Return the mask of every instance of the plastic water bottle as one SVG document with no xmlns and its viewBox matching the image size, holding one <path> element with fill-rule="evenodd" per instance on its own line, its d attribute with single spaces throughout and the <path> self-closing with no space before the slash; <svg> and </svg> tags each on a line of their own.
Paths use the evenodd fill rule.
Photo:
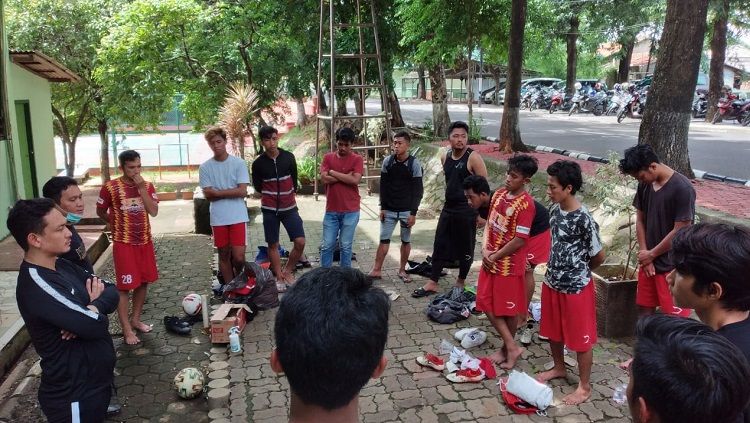
<svg viewBox="0 0 750 423">
<path fill-rule="evenodd" d="M 612 398 L 613 402 L 614 402 L 619 405 L 625 404 L 625 403 L 627 399 L 626 392 L 627 388 L 627 384 L 621 384 L 617 386 L 616 386 L 613 392 L 613 396 Z"/>
<path fill-rule="evenodd" d="M 229 335 L 230 351 L 233 353 L 237 353 L 241 351 L 241 348 L 239 332 L 239 328 L 235 326 L 229 329 Z"/>
</svg>

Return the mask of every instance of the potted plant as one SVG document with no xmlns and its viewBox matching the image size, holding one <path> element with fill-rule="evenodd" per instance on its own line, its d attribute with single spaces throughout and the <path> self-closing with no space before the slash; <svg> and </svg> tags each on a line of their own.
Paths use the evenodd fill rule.
<svg viewBox="0 0 750 423">
<path fill-rule="evenodd" d="M 161 201 L 169 201 L 176 200 L 177 195 L 176 188 L 175 184 L 165 183 L 161 183 L 156 187 L 157 191 L 157 198 Z"/>
<path fill-rule="evenodd" d="M 314 182 L 318 175 L 318 169 L 316 165 L 316 161 L 314 156 L 307 156 L 297 161 L 297 174 L 299 186 L 297 194 L 304 195 L 312 195 L 314 192 Z M 322 185 L 319 185 L 319 190 L 322 190 Z"/>
<path fill-rule="evenodd" d="M 617 226 L 612 245 L 622 245 L 621 251 L 613 251 L 617 254 L 608 254 L 608 258 L 620 256 L 620 263 L 605 263 L 593 272 L 597 301 L 597 320 L 598 332 L 604 337 L 615 337 L 632 336 L 637 318 L 637 307 L 635 301 L 637 281 L 634 277 L 637 269 L 636 257 L 637 239 L 635 225 L 635 209 L 632 203 L 636 182 L 628 176 L 621 173 L 618 166 L 619 156 L 615 153 L 611 153 L 608 159 L 609 163 L 598 166 L 595 177 L 589 181 L 590 193 L 598 204 L 598 209 L 606 216 L 625 219 L 623 223 Z"/>
</svg>

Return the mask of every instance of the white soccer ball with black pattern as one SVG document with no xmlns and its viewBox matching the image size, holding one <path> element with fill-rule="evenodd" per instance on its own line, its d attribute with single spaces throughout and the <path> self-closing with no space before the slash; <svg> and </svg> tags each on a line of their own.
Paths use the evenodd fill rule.
<svg viewBox="0 0 750 423">
<path fill-rule="evenodd" d="M 186 314 L 190 316 L 196 316 L 201 312 L 202 308 L 202 299 L 200 295 L 195 293 L 192 293 L 183 298 L 182 305 L 183 309 Z"/>
<path fill-rule="evenodd" d="M 199 370 L 195 368 L 184 368 L 174 377 L 174 385 L 177 391 L 178 396 L 185 399 L 192 399 L 197 397 L 204 391 L 205 381 L 203 373 Z"/>
</svg>

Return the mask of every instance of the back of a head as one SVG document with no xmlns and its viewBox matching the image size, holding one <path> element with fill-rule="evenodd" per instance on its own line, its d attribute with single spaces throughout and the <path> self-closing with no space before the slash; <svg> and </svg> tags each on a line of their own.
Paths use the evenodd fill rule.
<svg viewBox="0 0 750 423">
<path fill-rule="evenodd" d="M 352 129 L 348 127 L 341 127 L 335 132 L 336 141 L 342 141 L 350 143 L 354 143 L 356 139 L 356 135 Z"/>
<path fill-rule="evenodd" d="M 372 286 L 372 281 L 357 269 L 333 267 L 315 269 L 303 275 L 284 296 L 277 313 L 274 330 L 278 359 L 288 379 L 291 389 L 305 404 L 318 406 L 328 410 L 333 410 L 349 404 L 370 379 L 381 360 L 387 339 L 390 302 L 386 294 L 380 289 Z"/>
<path fill-rule="evenodd" d="M 59 205 L 62 193 L 62 192 L 66 190 L 71 186 L 77 186 L 78 184 L 76 180 L 70 177 L 64 176 L 55 176 L 45 183 L 42 189 L 43 197 L 51 199 Z"/>
<path fill-rule="evenodd" d="M 623 159 L 620 160 L 619 167 L 621 173 L 631 175 L 643 170 L 647 170 L 652 163 L 660 163 L 659 158 L 653 150 L 651 146 L 647 144 L 639 144 L 625 150 Z"/>
<path fill-rule="evenodd" d="M 48 198 L 38 198 L 27 200 L 18 200 L 10 211 L 6 223 L 7 227 L 18 244 L 24 251 L 28 251 L 29 247 L 27 236 L 31 233 L 41 234 L 46 226 L 44 218 L 55 206 L 54 201 Z"/>
<path fill-rule="evenodd" d="M 642 398 L 662 423 L 686 423 L 731 422 L 743 411 L 750 399 L 750 368 L 743 353 L 726 339 L 707 326 L 697 321 L 658 314 L 642 318 L 637 324 L 633 361 L 631 365 L 632 391 L 628 399 L 632 405 Z"/>
<path fill-rule="evenodd" d="M 538 164 L 536 159 L 532 156 L 525 154 L 516 154 L 508 160 L 508 170 L 517 172 L 521 174 L 526 178 L 530 178 L 534 176 L 538 169 Z"/>
<path fill-rule="evenodd" d="M 700 295 L 707 293 L 714 281 L 722 287 L 722 294 L 719 301 L 724 309 L 744 311 L 750 310 L 750 284 L 746 283 L 750 272 L 750 229 L 742 226 L 732 226 L 716 223 L 700 223 L 680 229 L 672 240 L 670 255 L 677 271 L 682 275 L 694 277 L 693 291 Z"/>
<path fill-rule="evenodd" d="M 480 175 L 468 175 L 464 180 L 462 186 L 464 190 L 472 190 L 476 194 L 480 195 L 480 194 L 484 193 L 489 195 L 491 191 L 488 182 L 486 178 Z"/>
</svg>

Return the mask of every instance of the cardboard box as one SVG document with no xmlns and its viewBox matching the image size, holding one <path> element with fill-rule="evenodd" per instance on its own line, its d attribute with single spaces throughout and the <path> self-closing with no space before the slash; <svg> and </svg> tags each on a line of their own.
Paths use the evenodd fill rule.
<svg viewBox="0 0 750 423">
<path fill-rule="evenodd" d="M 212 343 L 229 343 L 229 329 L 237 325 L 241 334 L 247 322 L 248 314 L 253 312 L 245 304 L 223 304 L 211 315 L 211 333 L 210 337 Z"/>
</svg>

